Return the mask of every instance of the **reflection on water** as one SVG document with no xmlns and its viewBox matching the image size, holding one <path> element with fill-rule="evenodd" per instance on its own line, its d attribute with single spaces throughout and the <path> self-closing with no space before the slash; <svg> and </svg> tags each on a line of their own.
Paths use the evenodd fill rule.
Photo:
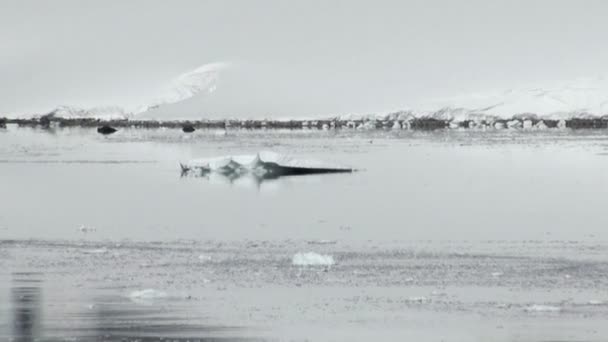
<svg viewBox="0 0 608 342">
<path fill-rule="evenodd" d="M 13 286 L 11 290 L 11 294 L 13 309 L 13 317 L 12 332 L 14 341 L 32 341 L 37 340 L 40 328 L 41 314 L 41 275 L 40 273 L 14 273 Z"/>
<path fill-rule="evenodd" d="M 157 341 L 161 340 L 180 341 L 242 341 L 263 340 L 258 338 L 241 337 L 246 332 L 243 327 L 208 325 L 193 322 L 191 317 L 179 313 L 179 306 L 169 301 L 158 303 L 153 301 L 137 303 L 118 296 L 94 298 L 94 304 L 78 305 L 78 312 L 58 312 L 57 305 L 50 305 L 44 302 L 42 294 L 44 286 L 42 273 L 12 273 L 11 302 L 10 332 L 8 336 L 0 331 L 0 337 L 5 336 L 8 340 L 17 342 L 74 340 L 79 341 Z M 59 306 L 70 307 L 70 303 L 59 303 Z M 43 306 L 46 310 L 46 315 L 43 315 Z"/>
</svg>

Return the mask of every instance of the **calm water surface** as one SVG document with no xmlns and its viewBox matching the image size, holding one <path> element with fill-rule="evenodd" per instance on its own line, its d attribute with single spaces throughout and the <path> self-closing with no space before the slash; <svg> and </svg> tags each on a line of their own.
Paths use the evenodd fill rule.
<svg viewBox="0 0 608 342">
<path fill-rule="evenodd" d="M 602 131 L 460 131 L 418 132 L 228 131 L 227 135 L 202 130 L 188 136 L 176 130 L 122 130 L 107 138 L 87 129 L 42 130 L 10 127 L 0 132 L 0 339 L 61 341 L 66 340 L 250 339 L 259 340 L 353 340 L 512 341 L 576 340 L 601 341 L 608 333 L 604 323 L 608 316 L 608 222 L 604 198 L 608 188 L 608 136 Z M 348 165 L 360 170 L 352 174 L 292 177 L 270 180 L 182 177 L 178 163 L 193 158 L 252 153 L 265 150 Z M 292 256 L 301 251 L 334 256 L 334 266 L 292 266 Z"/>
</svg>

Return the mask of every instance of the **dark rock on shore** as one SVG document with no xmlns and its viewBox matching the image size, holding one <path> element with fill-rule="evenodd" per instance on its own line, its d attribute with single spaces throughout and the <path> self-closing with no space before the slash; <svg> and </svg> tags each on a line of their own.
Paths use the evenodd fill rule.
<svg viewBox="0 0 608 342">
<path fill-rule="evenodd" d="M 38 121 L 39 125 L 45 128 L 46 128 L 50 127 L 52 115 L 45 115 L 41 117 L 40 118 Z"/>
<path fill-rule="evenodd" d="M 196 130 L 194 126 L 190 124 L 187 124 L 182 127 L 182 131 L 185 133 L 191 133 L 195 131 Z"/>
<path fill-rule="evenodd" d="M 116 132 L 118 130 L 108 125 L 105 125 L 97 128 L 97 132 L 104 135 L 108 135 Z"/>
<path fill-rule="evenodd" d="M 414 119 L 411 123 L 411 128 L 413 129 L 428 130 L 441 129 L 446 128 L 448 125 L 447 121 L 430 118 L 422 118 L 420 119 Z"/>
<path fill-rule="evenodd" d="M 6 128 L 6 124 L 7 120 L 4 118 L 0 118 L 0 128 Z"/>
<path fill-rule="evenodd" d="M 608 128 L 608 120 L 598 118 L 588 119 L 581 119 L 576 118 L 566 121 L 566 127 L 576 129 L 593 129 Z"/>
</svg>

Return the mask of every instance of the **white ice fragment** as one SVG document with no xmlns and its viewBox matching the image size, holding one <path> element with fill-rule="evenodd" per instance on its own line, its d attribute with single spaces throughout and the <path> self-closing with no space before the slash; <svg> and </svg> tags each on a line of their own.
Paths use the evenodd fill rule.
<svg viewBox="0 0 608 342">
<path fill-rule="evenodd" d="M 561 129 L 565 129 L 566 127 L 566 121 L 563 119 L 562 119 L 558 121 L 557 127 Z"/>
<path fill-rule="evenodd" d="M 420 304 L 428 301 L 430 300 L 425 297 L 421 296 L 417 297 L 410 297 L 405 300 L 408 302 L 412 303 L 416 303 Z"/>
<path fill-rule="evenodd" d="M 560 312 L 561 308 L 556 306 L 546 305 L 535 304 L 528 306 L 523 310 L 526 312 Z"/>
<path fill-rule="evenodd" d="M 97 230 L 93 227 L 88 226 L 84 225 L 81 225 L 78 229 L 80 232 L 84 233 L 93 232 Z"/>
<path fill-rule="evenodd" d="M 499 129 L 503 129 L 505 128 L 505 124 L 502 122 L 497 122 L 494 124 L 494 128 Z"/>
<path fill-rule="evenodd" d="M 392 124 L 392 129 L 401 129 L 402 127 L 401 128 L 401 123 L 398 121 L 394 121 L 393 126 Z"/>
<path fill-rule="evenodd" d="M 534 127 L 535 129 L 542 130 L 547 129 L 547 125 L 542 120 L 538 122 Z"/>
<path fill-rule="evenodd" d="M 522 125 L 521 121 L 517 120 L 511 120 L 507 122 L 507 127 L 512 129 L 515 128 L 521 128 L 522 126 Z"/>
<path fill-rule="evenodd" d="M 298 253 L 293 256 L 292 260 L 292 264 L 296 266 L 330 266 L 334 264 L 334 260 L 333 256 L 329 255 L 322 255 L 317 253 L 311 252 L 305 253 Z"/>
<path fill-rule="evenodd" d="M 130 299 L 135 300 L 145 300 L 156 299 L 165 298 L 168 296 L 165 292 L 153 289 L 142 289 L 144 290 L 139 290 L 131 292 L 128 296 Z"/>
<path fill-rule="evenodd" d="M 376 124 L 375 120 L 368 120 L 358 126 L 357 129 L 364 130 L 371 130 L 376 128 Z"/>
<path fill-rule="evenodd" d="M 109 250 L 105 247 L 100 248 L 91 250 L 86 250 L 85 253 L 92 254 L 106 254 L 108 251 Z"/>
<path fill-rule="evenodd" d="M 450 121 L 449 124 L 449 128 L 452 129 L 456 129 L 460 127 L 459 123 L 454 121 Z"/>
<path fill-rule="evenodd" d="M 494 272 L 490 274 L 492 275 L 492 277 L 496 278 L 500 277 L 505 273 L 501 272 Z"/>
<path fill-rule="evenodd" d="M 588 305 L 603 305 L 605 302 L 601 300 L 589 300 L 588 303 Z"/>
<path fill-rule="evenodd" d="M 198 259 L 203 262 L 207 262 L 212 260 L 212 257 L 208 255 L 199 255 Z"/>
<path fill-rule="evenodd" d="M 523 123 L 523 128 L 526 129 L 531 129 L 533 126 L 533 122 L 530 120 L 524 120 Z"/>
<path fill-rule="evenodd" d="M 320 240 L 311 240 L 306 243 L 310 244 L 323 245 L 335 244 L 338 242 L 335 240 L 330 240 L 322 239 Z"/>
</svg>

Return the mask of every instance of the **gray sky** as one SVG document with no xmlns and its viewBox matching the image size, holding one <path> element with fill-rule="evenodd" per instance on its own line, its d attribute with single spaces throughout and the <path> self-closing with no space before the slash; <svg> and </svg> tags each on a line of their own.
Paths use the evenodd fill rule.
<svg viewBox="0 0 608 342">
<path fill-rule="evenodd" d="M 471 92 L 514 87 L 525 84 L 605 74 L 608 67 L 608 46 L 605 42 L 608 31 L 608 1 L 494 1 L 490 0 L 436 1 L 112 1 L 57 0 L 53 1 L 0 0 L 0 112 L 45 111 L 62 104 L 86 106 L 140 103 L 173 77 L 205 63 L 230 61 L 234 66 L 221 75 L 217 91 L 208 97 L 195 98 L 163 109 L 166 114 L 203 117 L 234 116 L 291 116 L 381 112 L 416 106 L 427 100 Z"/>
</svg>

